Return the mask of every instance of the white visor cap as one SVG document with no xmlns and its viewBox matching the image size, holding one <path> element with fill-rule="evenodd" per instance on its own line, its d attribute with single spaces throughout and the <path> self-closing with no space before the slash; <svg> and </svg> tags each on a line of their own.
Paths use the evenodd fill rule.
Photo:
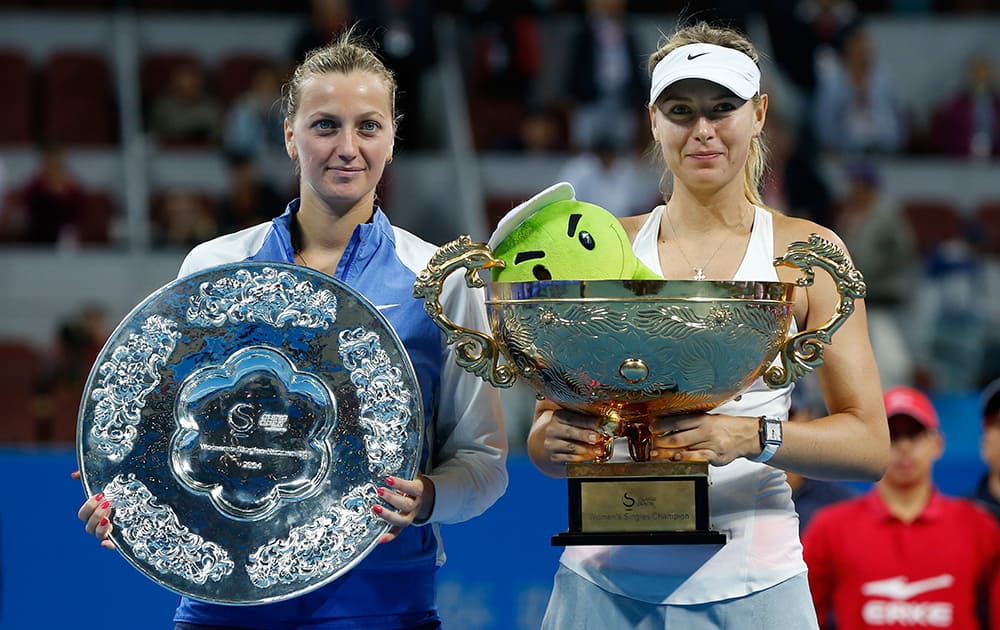
<svg viewBox="0 0 1000 630">
<path fill-rule="evenodd" d="M 569 182 L 559 182 L 548 187 L 515 207 L 502 217 L 498 223 L 497 227 L 489 239 L 487 245 L 493 249 L 534 213 L 548 205 L 560 201 L 575 200 L 575 190 Z"/>
<path fill-rule="evenodd" d="M 703 43 L 683 45 L 672 51 L 657 63 L 652 73 L 649 105 L 653 105 L 666 88 L 676 82 L 685 79 L 701 79 L 713 82 L 726 88 L 742 99 L 748 100 L 760 91 L 760 71 L 756 63 L 747 55 L 732 48 Z"/>
</svg>

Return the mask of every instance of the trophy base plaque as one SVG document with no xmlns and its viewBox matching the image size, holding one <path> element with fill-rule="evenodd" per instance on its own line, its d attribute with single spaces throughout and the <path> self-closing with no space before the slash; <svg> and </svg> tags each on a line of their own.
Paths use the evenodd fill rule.
<svg viewBox="0 0 1000 630">
<path fill-rule="evenodd" d="M 708 462 L 624 462 L 618 463 L 567 464 L 569 519 L 569 530 L 552 537 L 552 546 L 592 545 L 726 544 L 726 535 L 709 529 Z"/>
</svg>

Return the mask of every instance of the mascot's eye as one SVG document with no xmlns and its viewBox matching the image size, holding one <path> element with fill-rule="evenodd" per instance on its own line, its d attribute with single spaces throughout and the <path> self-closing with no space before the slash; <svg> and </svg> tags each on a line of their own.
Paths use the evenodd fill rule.
<svg viewBox="0 0 1000 630">
<path fill-rule="evenodd" d="M 552 278 L 550 271 L 543 265 L 539 264 L 532 268 L 533 275 L 536 280 L 551 280 Z"/>
<path fill-rule="evenodd" d="M 589 232 L 585 231 L 581 231 L 578 236 L 579 241 L 584 248 L 588 250 L 593 250 L 595 247 L 595 242 L 592 236 Z"/>
</svg>

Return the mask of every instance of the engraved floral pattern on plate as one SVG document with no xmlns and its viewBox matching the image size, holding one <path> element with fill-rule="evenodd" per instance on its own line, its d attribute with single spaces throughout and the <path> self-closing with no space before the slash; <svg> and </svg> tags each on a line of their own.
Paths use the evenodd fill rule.
<svg viewBox="0 0 1000 630">
<path fill-rule="evenodd" d="M 339 577 L 368 555 L 389 526 L 371 512 L 385 475 L 415 476 L 423 438 L 423 417 L 417 381 L 407 355 L 393 329 L 373 305 L 347 285 L 314 270 L 281 263 L 246 262 L 215 267 L 172 282 L 149 296 L 120 323 L 98 357 L 87 385 L 78 420 L 77 454 L 87 496 L 103 491 L 114 503 L 112 540 L 127 560 L 148 577 L 179 594 L 214 603 L 251 604 L 279 601 L 313 590 Z"/>
</svg>

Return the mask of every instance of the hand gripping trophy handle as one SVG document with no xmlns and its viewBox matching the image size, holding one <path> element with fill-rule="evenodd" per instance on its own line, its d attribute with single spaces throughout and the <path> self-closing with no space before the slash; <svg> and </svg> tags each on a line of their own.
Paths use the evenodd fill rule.
<svg viewBox="0 0 1000 630">
<path fill-rule="evenodd" d="M 456 362 L 464 369 L 496 387 L 510 388 L 517 379 L 517 374 L 506 365 L 498 365 L 501 354 L 499 345 L 489 335 L 456 325 L 445 316 L 439 300 L 445 278 L 458 268 L 465 268 L 466 285 L 472 288 L 482 288 L 485 284 L 476 272 L 494 267 L 505 267 L 504 261 L 492 257 L 490 248 L 484 243 L 473 242 L 469 235 L 463 235 L 437 250 L 416 280 L 413 293 L 415 298 L 423 298 L 425 310 L 432 320 L 447 336 L 447 343 L 455 346 Z"/>
</svg>

